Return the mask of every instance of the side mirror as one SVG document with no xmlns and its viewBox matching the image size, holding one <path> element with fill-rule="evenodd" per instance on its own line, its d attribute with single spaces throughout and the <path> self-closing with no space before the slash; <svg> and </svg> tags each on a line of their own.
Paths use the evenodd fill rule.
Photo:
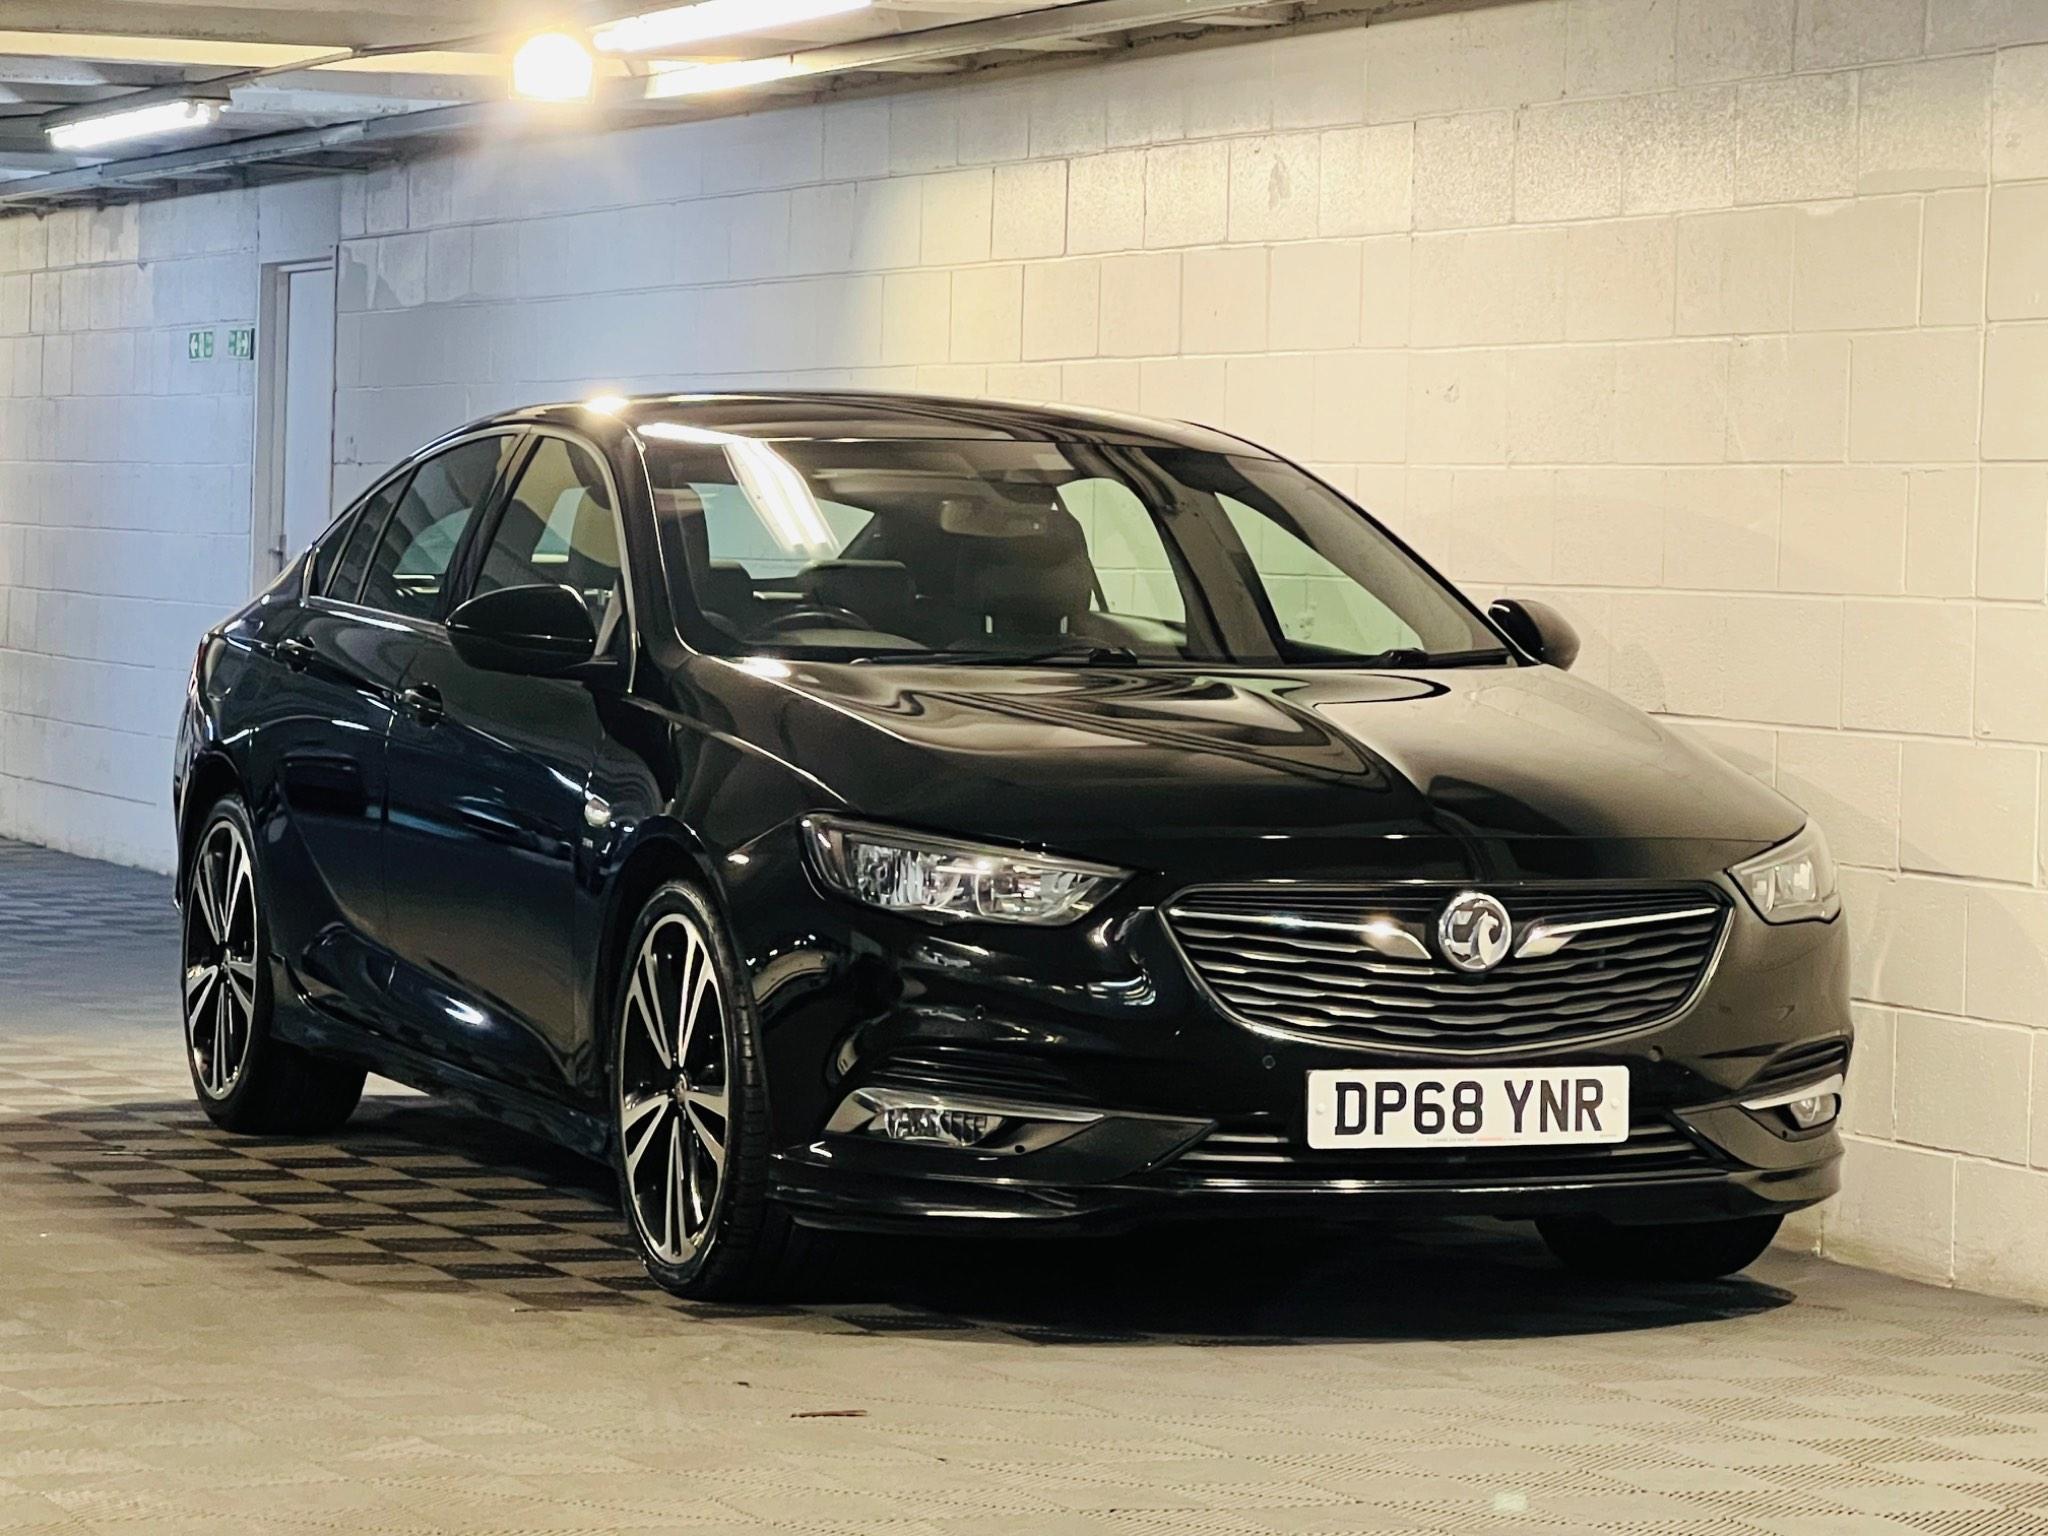
<svg viewBox="0 0 2048 1536">
<path fill-rule="evenodd" d="M 1530 599 L 1503 598 L 1495 601 L 1488 609 L 1489 616 L 1520 652 L 1533 661 L 1567 670 L 1572 666 L 1580 652 L 1580 639 L 1576 630 L 1564 616 L 1548 604 Z"/>
<path fill-rule="evenodd" d="M 454 610 L 446 624 L 452 646 L 465 662 L 482 670 L 533 676 L 559 676 L 593 660 L 598 635 L 584 599 L 572 588 L 561 585 L 529 585 L 496 590 L 473 597 Z"/>
</svg>

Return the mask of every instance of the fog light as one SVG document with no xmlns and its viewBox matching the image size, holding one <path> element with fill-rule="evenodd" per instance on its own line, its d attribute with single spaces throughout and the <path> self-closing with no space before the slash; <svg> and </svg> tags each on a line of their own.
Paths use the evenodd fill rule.
<svg viewBox="0 0 2048 1536">
<path fill-rule="evenodd" d="M 973 1149 L 984 1155 L 1012 1156 L 1045 1149 L 1101 1122 L 1102 1112 L 1077 1107 L 1016 1104 L 883 1086 L 855 1089 L 836 1109 L 825 1127 L 827 1135 L 865 1137 L 936 1148 Z"/>
<path fill-rule="evenodd" d="M 1786 1114 L 1800 1130 L 1809 1130 L 1815 1128 L 1835 1118 L 1839 1110 L 1840 1097 L 1833 1093 L 1816 1093 L 1793 1101 L 1785 1106 Z"/>
<path fill-rule="evenodd" d="M 1823 1080 L 1765 1096 L 1743 1101 L 1743 1107 L 1753 1112 L 1778 1111 L 1794 1130 L 1807 1131 L 1817 1129 L 1833 1121 L 1840 1113 L 1844 1077 L 1838 1073 Z"/>
<path fill-rule="evenodd" d="M 946 1109 L 932 1104 L 887 1108 L 880 1117 L 879 1127 L 886 1138 L 894 1141 L 928 1143 L 965 1147 L 974 1145 L 986 1138 L 1000 1122 L 995 1116 Z"/>
</svg>

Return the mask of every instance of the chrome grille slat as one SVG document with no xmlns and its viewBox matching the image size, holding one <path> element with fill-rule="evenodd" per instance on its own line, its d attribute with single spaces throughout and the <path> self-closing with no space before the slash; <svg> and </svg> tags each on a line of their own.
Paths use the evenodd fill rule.
<svg viewBox="0 0 2048 1536">
<path fill-rule="evenodd" d="M 1527 1006 L 1539 1006 L 1546 1001 L 1564 1001 L 1573 995 L 1571 987 L 1558 988 L 1544 977 L 1544 987 L 1529 987 L 1517 981 L 1498 981 L 1465 987 L 1430 977 L 1393 977 L 1376 983 L 1331 970 L 1283 969 L 1269 965 L 1230 965 L 1214 960 L 1213 968 L 1256 984 L 1259 977 L 1276 977 L 1284 989 L 1299 990 L 1298 982 L 1381 997 L 1406 1008 L 1429 1008 L 1443 1001 L 1465 997 L 1513 997 Z M 1640 970 L 1640 987 L 1656 987 L 1662 977 L 1690 977 L 1698 967 L 1698 958 L 1687 956 L 1679 961 L 1652 961 Z M 1616 989 L 1638 990 L 1635 978 L 1625 983 L 1616 980 Z"/>
<path fill-rule="evenodd" d="M 1551 1019 L 1517 1023 L 1513 1014 L 1499 1011 L 1484 1014 L 1460 1016 L 1455 1026 L 1447 1026 L 1439 1020 L 1419 1020 L 1390 1015 L 1369 1014 L 1331 1008 L 1319 1016 L 1297 1012 L 1276 1014 L 1281 1019 L 1326 1033 L 1332 1032 L 1330 1026 L 1351 1021 L 1378 1026 L 1376 1033 L 1405 1040 L 1448 1040 L 1455 1042 L 1477 1029 L 1489 1027 L 1502 1038 L 1519 1039 L 1556 1032 L 1558 1021 Z M 1632 1007 L 1575 1016 L 1572 1024 L 1620 1027 L 1641 1011 Z"/>
<path fill-rule="evenodd" d="M 1331 1000 L 1328 990 L 1322 991 L 1239 977 L 1233 994 L 1252 1000 L 1311 1007 L 1350 1017 L 1398 1019 L 1411 1022 L 1420 1019 L 1454 1019 L 1468 1022 L 1509 1021 L 1539 1009 L 1567 1019 L 1607 1013 L 1619 1005 L 1613 998 L 1550 1000 L 1549 994 L 1528 998 L 1511 998 L 1487 1007 L 1463 1005 L 1454 1008 L 1432 1000 L 1380 999 L 1384 1006 L 1372 1006 L 1354 996 Z M 1630 1002 L 1670 1001 L 1682 997 L 1686 987 L 1682 984 L 1618 991 L 1618 996 Z"/>
<path fill-rule="evenodd" d="M 1443 905 L 1463 887 L 1207 888 L 1185 892 L 1166 907 L 1167 924 L 1202 982 L 1241 1021 L 1358 1042 L 1473 1049 L 1609 1034 L 1656 1023 L 1680 1010 L 1699 987 L 1730 917 L 1721 893 L 1700 886 L 1603 890 L 1521 887 L 1493 891 L 1507 907 L 1518 935 L 1542 919 L 1577 922 L 1626 917 L 1626 924 L 1574 933 L 1566 947 L 1546 956 L 1510 959 L 1483 973 L 1461 972 L 1440 961 L 1390 957 L 1342 936 L 1371 918 L 1392 918 L 1417 933 L 1432 934 Z"/>
</svg>

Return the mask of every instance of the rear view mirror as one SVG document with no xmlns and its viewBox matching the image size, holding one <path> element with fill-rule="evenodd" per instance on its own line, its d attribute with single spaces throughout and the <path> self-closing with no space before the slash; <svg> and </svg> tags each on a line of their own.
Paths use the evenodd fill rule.
<svg viewBox="0 0 2048 1536">
<path fill-rule="evenodd" d="M 1042 536 L 1049 526 L 1048 511 L 1012 507 L 988 501 L 950 497 L 941 500 L 939 524 L 942 533 L 967 537 L 994 539 L 1027 539 Z"/>
<path fill-rule="evenodd" d="M 565 585 L 530 585 L 498 589 L 469 599 L 450 614 L 446 628 L 455 651 L 469 664 L 482 670 L 534 676 L 558 676 L 592 660 L 598 635 L 584 598 Z"/>
<path fill-rule="evenodd" d="M 1501 598 L 1489 606 L 1488 615 L 1508 638 L 1529 660 L 1568 670 L 1580 652 L 1580 639 L 1575 629 L 1563 615 L 1546 603 L 1529 599 Z"/>
</svg>

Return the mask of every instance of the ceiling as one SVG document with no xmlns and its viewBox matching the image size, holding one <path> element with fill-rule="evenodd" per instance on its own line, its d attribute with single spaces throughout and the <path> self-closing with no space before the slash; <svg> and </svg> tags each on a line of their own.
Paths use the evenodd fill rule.
<svg viewBox="0 0 2048 1536">
<path fill-rule="evenodd" d="M 301 0 L 8 0 L 0 33 L 0 206 L 46 206 L 353 168 L 444 137 L 551 110 L 508 102 L 510 52 L 537 28 L 581 28 L 662 7 L 657 0 Z M 707 96 L 649 100 L 648 74 L 669 64 L 603 56 L 590 126 L 727 114 L 783 96 L 814 96 L 917 75 L 955 73 L 1222 29 L 1263 28 L 1414 3 L 1407 0 L 879 0 L 870 8 L 780 31 L 725 39 L 682 62 L 793 54 L 802 64 L 798 77 Z M 52 113 L 74 115 L 96 104 L 141 105 L 202 87 L 226 106 L 213 128 L 121 143 L 88 155 L 53 150 L 44 134 Z"/>
</svg>

